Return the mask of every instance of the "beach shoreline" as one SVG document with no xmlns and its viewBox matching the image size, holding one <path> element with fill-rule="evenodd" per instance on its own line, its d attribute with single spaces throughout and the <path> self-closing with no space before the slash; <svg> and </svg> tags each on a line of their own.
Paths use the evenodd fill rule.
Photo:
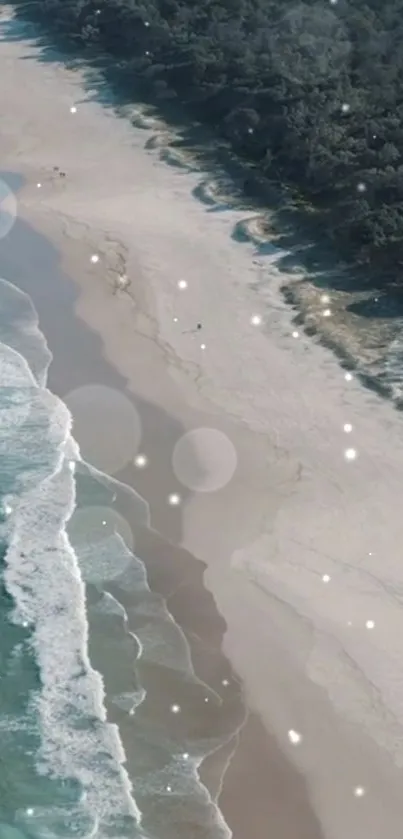
<svg viewBox="0 0 403 839">
<path fill-rule="evenodd" d="M 387 810 L 389 836 L 399 836 L 401 765 L 399 714 L 391 684 L 380 664 L 397 658 L 400 612 L 374 579 L 398 586 L 401 525 L 398 499 L 403 458 L 399 419 L 378 397 L 364 393 L 355 380 L 347 383 L 334 358 L 325 350 L 293 335 L 292 316 L 281 298 L 274 252 L 263 260 L 250 245 L 239 245 L 230 239 L 235 225 L 242 219 L 236 211 L 211 215 L 191 196 L 201 176 L 174 171 L 144 150 L 145 135 L 83 95 L 79 77 L 62 68 L 39 63 L 38 48 L 21 34 L 21 42 L 5 37 L 0 54 L 11 83 L 1 94 L 4 119 L 3 168 L 22 173 L 27 181 L 18 196 L 18 214 L 49 239 L 80 292 L 75 304 L 78 320 L 97 336 L 99 352 L 116 370 L 132 395 L 157 409 L 149 424 L 149 438 L 160 462 L 152 486 L 150 471 L 142 473 L 138 491 L 151 502 L 152 527 L 208 565 L 203 577 L 226 623 L 223 649 L 242 681 L 248 707 L 259 715 L 276 742 L 304 776 L 326 839 L 352 834 L 357 839 L 376 839 L 384 829 Z M 219 492 L 189 492 L 179 483 L 172 466 L 172 443 L 161 439 L 155 417 L 161 409 L 177 430 L 216 428 L 235 446 L 237 471 Z M 63 318 L 52 324 L 52 305 L 64 310 L 59 288 L 48 285 L 43 295 L 32 295 L 51 349 L 63 341 Z M 359 468 L 345 464 L 343 424 L 348 421 L 358 428 Z M 65 400 L 80 385 L 66 352 L 56 357 Z M 289 808 L 290 787 L 300 784 L 293 777 L 284 793 L 284 809 L 293 814 L 302 839 L 304 829 L 300 806 Z M 183 494 L 180 522 L 166 502 L 171 492 Z M 368 688 L 371 680 L 384 692 L 387 716 Z M 382 628 L 371 636 L 363 629 L 370 610 Z M 297 748 L 288 742 L 288 730 L 302 731 L 302 744 Z M 391 455 L 387 459 L 379 428 L 387 432 Z M 361 801 L 353 795 L 358 784 L 370 792 Z M 265 826 L 256 813 L 254 839 Z M 130 284 L 122 289 L 117 280 L 124 271 Z M 51 367 L 49 383 L 57 388 L 58 376 Z M 214 462 L 208 477 L 221 481 Z M 89 372 L 94 382 L 101 375 L 96 366 Z M 195 325 L 202 322 L 203 347 Z M 333 585 L 322 586 L 325 572 Z M 272 282 L 262 285 L 263 270 Z M 61 179 L 54 166 L 67 171 Z M 368 594 L 369 574 L 375 588 Z"/>
</svg>

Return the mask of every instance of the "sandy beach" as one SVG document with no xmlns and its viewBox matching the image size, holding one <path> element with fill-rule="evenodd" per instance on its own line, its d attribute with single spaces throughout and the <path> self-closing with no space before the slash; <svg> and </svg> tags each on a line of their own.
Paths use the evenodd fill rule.
<svg viewBox="0 0 403 839">
<path fill-rule="evenodd" d="M 26 184 L 18 191 L 15 215 L 47 238 L 55 249 L 43 264 L 33 236 L 25 232 L 26 253 L 18 254 L 16 226 L 0 241 L 1 275 L 31 293 L 54 358 L 48 383 L 80 417 L 90 406 L 84 395 L 93 384 L 105 383 L 124 450 L 126 425 L 113 394 L 125 390 L 134 397 L 143 430 L 141 447 L 151 466 L 140 473 L 124 460 L 121 447 L 110 447 L 107 465 L 99 441 L 77 435 L 83 453 L 130 483 L 150 502 L 152 527 L 177 550 L 171 565 L 180 578 L 190 563 L 198 581 L 192 594 L 169 602 L 172 613 L 194 638 L 194 653 L 201 669 L 206 663 L 196 642 L 204 633 L 212 650 L 220 647 L 241 684 L 249 716 L 226 772 L 219 802 L 236 839 L 263 839 L 271 823 L 273 839 L 319 839 L 400 837 L 402 817 L 403 717 L 402 640 L 403 635 L 400 489 L 403 470 L 402 415 L 346 374 L 331 353 L 296 330 L 280 293 L 275 251 L 258 258 L 252 245 L 234 242 L 233 230 L 246 215 L 234 209 L 212 214 L 193 194 L 208 173 L 183 171 L 160 160 L 158 150 L 144 147 L 159 129 L 141 130 L 103 105 L 84 83 L 80 74 L 43 55 L 30 30 L 16 23 L 5 7 L 0 32 L 1 113 L 0 168 L 23 175 Z M 213 600 L 201 598 L 201 571 L 221 617 L 216 631 L 209 616 Z M 56 266 L 73 280 L 62 288 L 48 280 Z M 183 434 L 190 431 L 206 468 L 201 471 Z M 29 290 L 28 266 L 40 280 Z M 167 502 L 172 492 L 180 496 L 178 507 Z M 302 735 L 298 743 L 289 742 L 290 730 Z M 97 417 L 86 416 L 89 428 Z"/>
</svg>

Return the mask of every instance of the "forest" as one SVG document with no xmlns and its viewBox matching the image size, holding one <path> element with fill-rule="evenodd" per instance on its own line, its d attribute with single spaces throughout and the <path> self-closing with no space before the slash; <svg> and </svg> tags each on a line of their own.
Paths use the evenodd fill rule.
<svg viewBox="0 0 403 839">
<path fill-rule="evenodd" d="M 315 208 L 321 226 L 342 256 L 372 274 L 376 273 L 385 288 L 403 289 L 403 0 L 307 0 L 295 3 L 282 0 L 29 0 L 13 0 L 20 14 L 29 15 L 57 35 L 94 55 L 95 51 L 109 56 L 135 99 L 142 87 L 158 97 L 175 96 L 179 104 L 228 141 L 238 156 L 252 162 L 264 177 L 281 179 Z"/>
</svg>

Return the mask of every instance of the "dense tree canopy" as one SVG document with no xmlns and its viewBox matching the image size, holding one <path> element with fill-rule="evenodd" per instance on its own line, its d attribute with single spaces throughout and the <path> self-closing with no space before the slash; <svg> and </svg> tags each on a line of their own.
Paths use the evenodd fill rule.
<svg viewBox="0 0 403 839">
<path fill-rule="evenodd" d="M 89 47 L 94 45 L 113 56 L 135 91 L 144 80 L 157 92 L 174 90 L 180 101 L 227 138 L 239 154 L 254 161 L 264 174 L 278 173 L 319 209 L 326 228 L 343 253 L 351 254 L 359 263 L 382 268 L 388 281 L 403 286 L 403 0 L 306 0 L 294 3 L 283 0 L 31 0 L 26 8 L 50 28 Z"/>
</svg>

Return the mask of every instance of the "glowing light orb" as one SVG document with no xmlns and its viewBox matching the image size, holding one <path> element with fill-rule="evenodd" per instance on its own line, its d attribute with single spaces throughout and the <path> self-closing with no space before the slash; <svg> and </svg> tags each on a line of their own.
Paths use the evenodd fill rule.
<svg viewBox="0 0 403 839">
<path fill-rule="evenodd" d="M 326 574 L 322 576 L 322 580 L 325 584 L 326 583 L 330 582 L 331 579 L 329 575 Z"/>
<path fill-rule="evenodd" d="M 173 493 L 169 495 L 168 499 L 168 503 L 172 506 L 177 506 L 181 503 L 181 499 L 178 493 Z"/>
<path fill-rule="evenodd" d="M 299 336 L 299 332 L 295 330 L 292 334 L 293 338 L 298 338 Z"/>
<path fill-rule="evenodd" d="M 321 296 L 321 302 L 325 304 L 329 303 L 330 301 L 329 295 L 325 294 Z"/>
<path fill-rule="evenodd" d="M 190 759 L 189 758 L 189 753 L 184 753 L 183 755 L 183 759 L 186 760 Z"/>
<path fill-rule="evenodd" d="M 97 254 L 93 254 L 91 257 L 91 263 L 95 264 L 99 262 L 99 256 Z"/>
<path fill-rule="evenodd" d="M 294 730 L 290 730 L 288 733 L 288 737 L 290 741 L 292 744 L 296 744 L 300 743 L 302 738 L 300 734 Z"/>
<path fill-rule="evenodd" d="M 357 191 L 360 193 L 364 193 L 366 190 L 366 185 L 362 182 L 361 182 L 357 184 Z"/>
<path fill-rule="evenodd" d="M 351 373 L 347 372 L 344 377 L 346 381 L 352 381 L 353 377 Z"/>
<path fill-rule="evenodd" d="M 323 316 L 326 317 L 330 317 L 331 315 L 331 310 L 329 309 L 325 309 L 323 312 Z"/>
<path fill-rule="evenodd" d="M 205 344 L 201 344 L 201 349 L 204 350 L 206 349 L 206 345 Z"/>
<path fill-rule="evenodd" d="M 138 455 L 137 455 L 134 461 L 136 467 L 139 468 L 145 468 L 148 464 L 148 460 L 145 454 L 140 454 Z"/>
<path fill-rule="evenodd" d="M 251 324 L 254 325 L 258 326 L 259 325 L 262 323 L 262 319 L 260 315 L 253 315 L 250 320 Z"/>
<path fill-rule="evenodd" d="M 180 705 L 176 704 L 173 704 L 170 709 L 172 713 L 176 714 L 180 713 L 181 709 Z"/>
<path fill-rule="evenodd" d="M 77 112 L 77 108 L 76 106 L 72 106 L 71 108 L 70 106 L 70 111 L 73 115 L 74 114 Z"/>
<path fill-rule="evenodd" d="M 188 284 L 186 280 L 179 280 L 177 284 L 178 288 L 182 290 L 186 289 L 188 286 Z"/>
<path fill-rule="evenodd" d="M 357 797 L 362 797 L 365 795 L 365 791 L 364 787 L 360 786 L 356 786 L 354 790 L 354 795 Z"/>
<path fill-rule="evenodd" d="M 222 685 L 224 686 L 228 686 L 229 685 L 229 681 L 227 679 L 223 679 L 222 681 Z"/>
<path fill-rule="evenodd" d="M 28 816 L 32 816 L 34 813 L 34 809 L 32 808 L 27 808 L 26 813 Z"/>
<path fill-rule="evenodd" d="M 352 429 L 352 425 L 349 423 L 345 423 L 343 427 L 344 432 L 347 433 L 351 433 Z"/>
<path fill-rule="evenodd" d="M 375 622 L 372 620 L 367 620 L 365 625 L 367 629 L 373 629 L 375 626 Z"/>
<path fill-rule="evenodd" d="M 37 188 L 41 188 L 42 186 L 42 184 L 41 183 L 37 183 Z"/>
<path fill-rule="evenodd" d="M 350 110 L 350 105 L 347 103 L 343 103 L 341 109 L 343 113 L 348 113 Z"/>
<path fill-rule="evenodd" d="M 355 449 L 351 448 L 346 450 L 345 455 L 346 460 L 351 461 L 355 460 L 357 456 L 357 453 Z"/>
</svg>

